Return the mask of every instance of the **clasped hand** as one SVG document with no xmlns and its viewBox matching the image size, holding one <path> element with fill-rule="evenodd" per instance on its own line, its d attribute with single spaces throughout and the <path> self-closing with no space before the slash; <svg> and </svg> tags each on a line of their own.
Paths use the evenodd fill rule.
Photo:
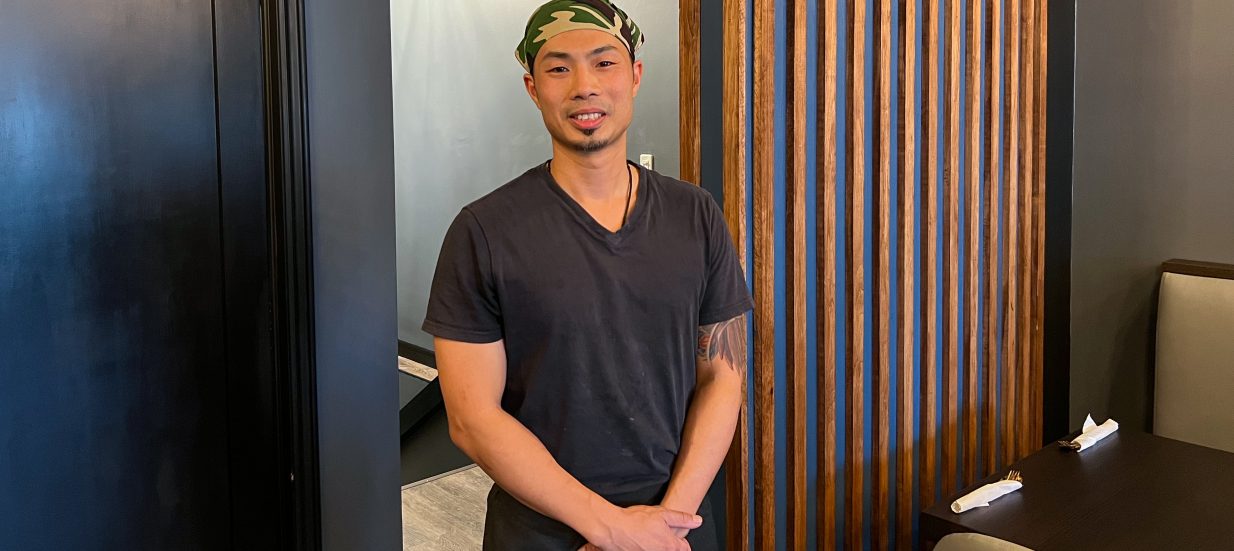
<svg viewBox="0 0 1234 551">
<path fill-rule="evenodd" d="M 601 541 L 587 543 L 579 551 L 688 551 L 690 547 L 684 536 L 690 530 L 698 528 L 703 524 L 700 516 L 656 506 L 634 506 L 619 510 L 615 515 L 605 521 L 607 532 Z"/>
</svg>

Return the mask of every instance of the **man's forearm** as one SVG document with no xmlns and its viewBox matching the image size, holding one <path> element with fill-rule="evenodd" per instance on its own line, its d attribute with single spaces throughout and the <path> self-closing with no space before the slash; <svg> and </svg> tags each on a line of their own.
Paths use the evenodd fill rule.
<svg viewBox="0 0 1234 551">
<path fill-rule="evenodd" d="M 566 524 L 591 541 L 599 541 L 599 531 L 604 530 L 600 517 L 612 514 L 616 507 L 586 487 L 562 468 L 533 433 L 513 417 L 500 409 L 474 418 L 460 429 L 456 442 L 499 486 L 521 502 L 537 512 Z"/>
<path fill-rule="evenodd" d="M 691 513 L 696 513 L 723 462 L 733 437 L 742 397 L 741 389 L 742 381 L 734 372 L 717 375 L 698 385 L 686 418 L 682 446 L 677 459 L 666 495 L 661 504 L 666 507 Z"/>
</svg>

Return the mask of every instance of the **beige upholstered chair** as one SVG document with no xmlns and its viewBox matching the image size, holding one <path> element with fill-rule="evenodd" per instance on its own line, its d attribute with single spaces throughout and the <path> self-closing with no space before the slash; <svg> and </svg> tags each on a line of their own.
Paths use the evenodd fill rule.
<svg viewBox="0 0 1234 551">
<path fill-rule="evenodd" d="M 1165 262 L 1161 281 L 1157 327 L 1154 432 L 1159 435 L 1227 451 L 1234 452 L 1234 266 L 1184 261 Z"/>
<path fill-rule="evenodd" d="M 1010 542 L 989 536 L 973 533 L 955 533 L 943 537 L 934 548 L 934 551 L 1031 551 L 1030 549 Z"/>
</svg>

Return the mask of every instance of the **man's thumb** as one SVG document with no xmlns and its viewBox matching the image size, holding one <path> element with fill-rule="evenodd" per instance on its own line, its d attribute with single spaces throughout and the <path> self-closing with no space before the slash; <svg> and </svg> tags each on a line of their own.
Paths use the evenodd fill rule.
<svg viewBox="0 0 1234 551">
<path fill-rule="evenodd" d="M 668 525 L 673 528 L 695 529 L 702 525 L 703 521 L 702 516 L 689 514 L 681 511 L 667 510 L 665 513 L 665 519 Z"/>
</svg>

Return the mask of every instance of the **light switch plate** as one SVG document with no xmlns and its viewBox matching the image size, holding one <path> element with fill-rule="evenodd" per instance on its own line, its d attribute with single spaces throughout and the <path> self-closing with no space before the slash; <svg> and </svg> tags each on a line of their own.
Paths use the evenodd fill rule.
<svg viewBox="0 0 1234 551">
<path fill-rule="evenodd" d="M 654 170 L 654 155 L 650 154 L 640 154 L 640 164 L 644 167 L 649 170 Z"/>
</svg>

